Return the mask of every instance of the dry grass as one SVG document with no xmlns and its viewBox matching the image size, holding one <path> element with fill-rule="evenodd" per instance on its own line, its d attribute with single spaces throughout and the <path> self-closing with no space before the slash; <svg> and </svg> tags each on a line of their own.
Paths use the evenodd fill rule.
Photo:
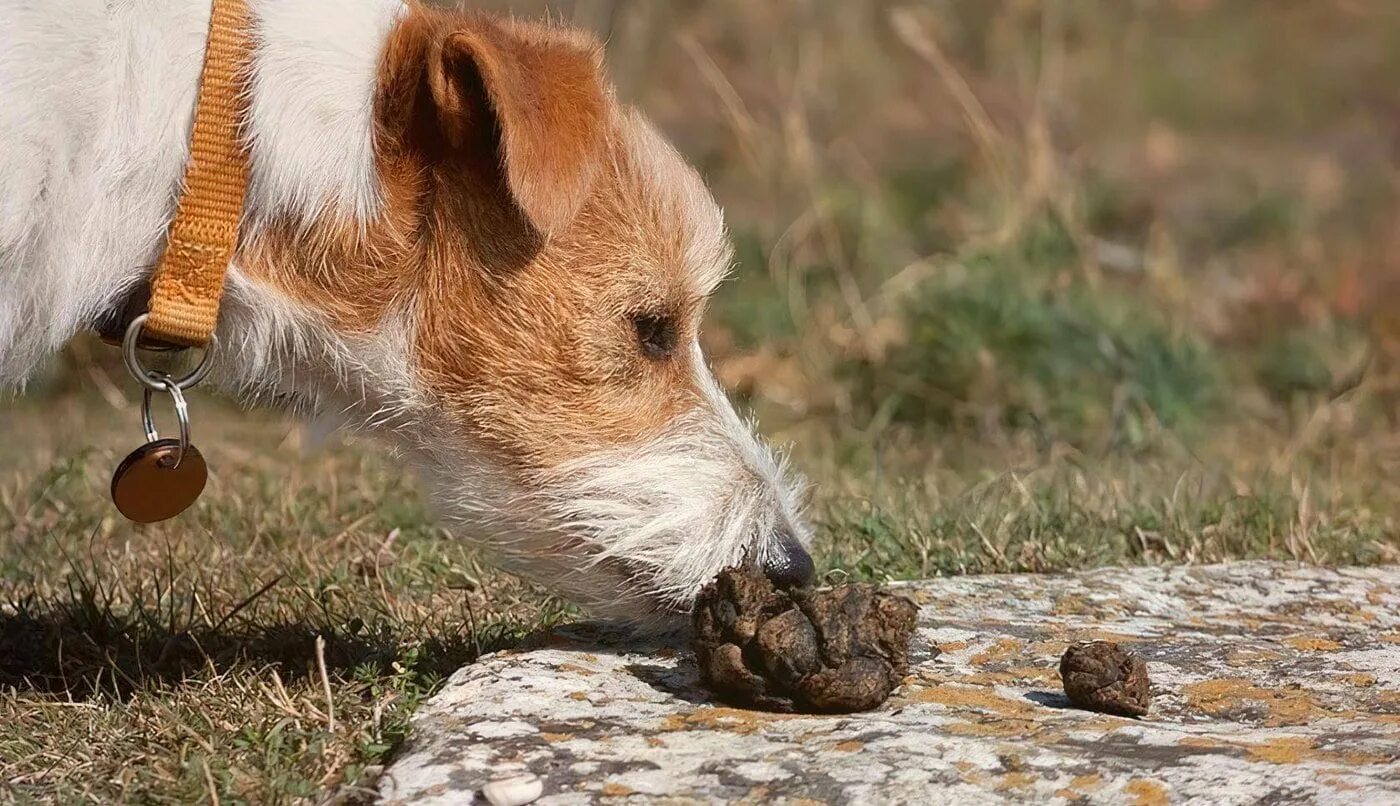
<svg viewBox="0 0 1400 806">
<path fill-rule="evenodd" d="M 834 579 L 1071 568 L 1112 563 L 1197 562 L 1262 556 L 1328 563 L 1397 562 L 1400 366 L 1396 105 L 1382 90 L 1400 69 L 1400 7 L 1378 0 L 1243 5 L 1214 0 L 986 3 L 968 0 L 771 3 L 582 0 L 557 6 L 559 15 L 604 31 L 622 92 L 652 112 L 705 171 L 729 212 L 744 264 L 719 297 L 706 338 L 721 375 L 814 481 L 819 559 Z M 140 530 L 118 521 L 103 500 L 107 472 L 138 437 L 134 394 L 83 344 L 26 400 L 7 405 L 0 446 L 0 800 L 268 801 L 363 798 L 417 703 L 456 667 L 571 613 L 541 592 L 490 569 L 476 552 L 440 533 L 392 459 L 363 444 L 308 449 L 303 431 L 282 417 L 199 401 L 196 432 L 218 473 L 201 509 L 176 523 Z M 499 3 L 535 14 L 543 2 Z"/>
<path fill-rule="evenodd" d="M 511 644 L 562 615 L 562 605 L 483 566 L 476 555 L 435 528 L 392 460 L 349 446 L 308 454 L 297 445 L 299 431 L 275 416 L 242 413 L 210 399 L 196 402 L 199 440 L 219 464 L 202 508 L 176 523 L 141 529 L 122 523 L 103 499 L 106 475 L 139 434 L 130 404 L 117 409 L 92 396 L 59 391 L 11 411 L 0 491 L 0 673 L 0 774 L 9 794 L 40 798 L 190 802 L 215 792 L 260 802 L 331 792 L 354 796 L 405 731 L 407 715 L 447 674 L 481 654 Z"/>
</svg>

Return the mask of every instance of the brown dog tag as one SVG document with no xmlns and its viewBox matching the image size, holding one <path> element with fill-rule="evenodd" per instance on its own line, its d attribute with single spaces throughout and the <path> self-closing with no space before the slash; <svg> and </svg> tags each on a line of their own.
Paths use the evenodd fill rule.
<svg viewBox="0 0 1400 806">
<path fill-rule="evenodd" d="M 132 452 L 119 466 L 113 475 L 111 493 L 113 501 L 123 516 L 136 523 L 149 524 L 171 519 L 182 513 L 198 499 L 207 481 L 207 465 L 200 452 L 192 445 L 187 445 L 180 459 L 180 440 L 167 439 L 149 443 Z"/>
</svg>

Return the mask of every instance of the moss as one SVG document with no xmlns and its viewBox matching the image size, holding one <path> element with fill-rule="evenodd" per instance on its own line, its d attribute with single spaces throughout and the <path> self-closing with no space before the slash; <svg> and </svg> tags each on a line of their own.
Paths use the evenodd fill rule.
<svg viewBox="0 0 1400 806">
<path fill-rule="evenodd" d="M 902 311 L 908 340 L 881 360 L 857 360 L 846 368 L 867 415 L 882 409 L 893 422 L 942 427 L 977 424 L 989 410 L 1003 427 L 1037 431 L 1047 438 L 1081 444 L 1104 435 L 1132 441 L 1152 420 L 1173 428 L 1188 427 L 1219 398 L 1221 369 L 1205 343 L 1147 308 L 1144 300 L 1088 287 L 1082 280 L 1039 270 L 1040 265 L 1063 256 L 1063 246 L 1047 228 L 1011 255 L 984 255 L 968 261 L 961 272 L 949 272 L 927 286 Z"/>
<path fill-rule="evenodd" d="M 1294 328 L 1266 337 L 1255 352 L 1255 372 L 1260 385 L 1276 399 L 1286 402 L 1298 395 L 1328 394 L 1348 380 L 1345 376 L 1354 370 L 1366 348 L 1366 336 L 1359 326 L 1350 322 L 1330 322 L 1322 326 Z"/>
</svg>

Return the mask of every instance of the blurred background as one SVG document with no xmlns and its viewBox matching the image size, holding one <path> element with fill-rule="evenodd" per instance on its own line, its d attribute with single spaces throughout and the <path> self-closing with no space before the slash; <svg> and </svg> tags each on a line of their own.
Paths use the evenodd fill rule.
<svg viewBox="0 0 1400 806">
<path fill-rule="evenodd" d="M 704 340 L 721 379 L 812 483 L 818 561 L 830 581 L 1262 557 L 1329 563 L 1400 562 L 1396 477 L 1400 454 L 1400 4 L 1383 0 L 674 0 L 500 1 L 480 5 L 582 25 L 603 35 L 621 96 L 647 111 L 702 170 L 725 209 L 741 259 L 710 313 Z M 217 474 L 200 510 L 180 522 L 138 531 L 116 520 L 104 501 L 107 473 L 140 440 L 135 394 L 104 349 L 81 341 L 25 397 L 0 406 L 0 599 L 26 604 L 0 631 L 0 683 L 19 676 L 125 690 L 205 673 L 224 675 L 249 659 L 300 669 L 311 635 L 329 638 L 331 668 L 364 688 L 339 706 L 349 715 L 368 689 L 394 691 L 400 717 L 455 664 L 571 611 L 538 591 L 491 570 L 472 548 L 443 536 L 393 459 L 368 443 L 309 450 L 303 427 L 279 415 L 201 400 L 195 425 Z M 339 762 L 305 754 L 283 766 L 313 780 L 354 780 L 347 767 L 391 748 L 394 719 L 375 714 L 376 742 L 347 739 Z M 262 782 L 267 759 L 222 744 L 228 768 Z M 202 635 L 199 653 L 169 650 L 171 636 Z M 59 730 L 14 710 L 26 733 Z M 203 781 L 173 760 L 166 781 Z"/>
<path fill-rule="evenodd" d="M 710 317 L 705 341 L 721 376 L 814 481 L 827 563 L 866 575 L 1025 569 L 1135 559 L 1207 560 L 1267 553 L 1317 561 L 1398 559 L 1394 518 L 1396 442 L 1397 150 L 1400 146 L 1400 5 L 1378 1 L 1234 2 L 1210 0 L 671 2 L 588 0 L 548 6 L 563 18 L 602 32 L 622 94 L 648 111 L 702 169 L 727 211 L 741 261 Z M 527 15 L 547 4 L 501 3 Z"/>
</svg>

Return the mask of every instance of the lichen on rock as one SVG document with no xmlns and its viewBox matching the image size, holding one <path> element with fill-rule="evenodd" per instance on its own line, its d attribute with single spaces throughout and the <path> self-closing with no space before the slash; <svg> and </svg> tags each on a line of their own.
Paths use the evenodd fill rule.
<svg viewBox="0 0 1400 806">
<path fill-rule="evenodd" d="M 1400 568 L 1326 569 L 1266 562 L 1204 567 L 1107 569 L 1075 574 L 943 578 L 894 587 L 920 605 L 906 678 L 883 708 L 852 715 L 781 714 L 726 706 L 701 684 L 699 670 L 683 647 L 641 644 L 622 631 L 588 624 L 560 628 L 531 649 L 497 653 L 461 670 L 414 716 L 412 733 L 381 781 L 381 796 L 390 803 L 443 804 L 470 802 L 490 781 L 526 773 L 542 780 L 542 804 L 667 800 L 682 802 L 956 802 L 960 803 L 1279 802 L 1383 803 L 1400 801 Z M 1109 640 L 1142 657 L 1151 671 L 1153 702 L 1148 719 L 1128 719 L 1075 709 L 1061 692 L 1059 659 L 1072 643 Z"/>
</svg>

